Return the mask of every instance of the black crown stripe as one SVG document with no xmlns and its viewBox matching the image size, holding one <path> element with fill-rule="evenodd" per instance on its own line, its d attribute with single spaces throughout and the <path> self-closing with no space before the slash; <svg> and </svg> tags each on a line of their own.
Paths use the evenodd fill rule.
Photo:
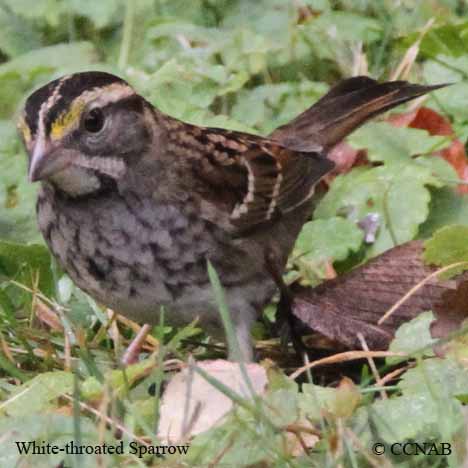
<svg viewBox="0 0 468 468">
<path fill-rule="evenodd" d="M 105 72 L 93 71 L 91 72 L 76 73 L 62 83 L 59 93 L 59 98 L 51 108 L 46 112 L 44 125 L 47 135 L 50 131 L 52 124 L 60 114 L 68 109 L 72 102 L 84 92 L 92 89 L 106 86 L 115 83 L 122 83 L 127 84 L 124 80 L 114 75 Z M 39 112 L 42 105 L 50 96 L 59 84 L 61 79 L 57 79 L 38 89 L 27 99 L 25 107 L 25 120 L 33 136 L 37 133 Z"/>
</svg>

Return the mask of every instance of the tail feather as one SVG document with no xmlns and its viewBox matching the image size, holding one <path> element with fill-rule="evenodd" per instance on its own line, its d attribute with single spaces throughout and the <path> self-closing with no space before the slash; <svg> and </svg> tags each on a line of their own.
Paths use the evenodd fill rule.
<svg viewBox="0 0 468 468">
<path fill-rule="evenodd" d="M 270 136 L 290 149 L 303 152 L 314 151 L 325 151 L 333 146 L 369 119 L 394 107 L 439 88 L 446 86 L 446 84 L 428 86 L 412 84 L 405 81 L 397 81 L 380 83 L 368 77 L 360 76 L 342 81 L 312 106 L 289 123 L 275 130 Z"/>
</svg>

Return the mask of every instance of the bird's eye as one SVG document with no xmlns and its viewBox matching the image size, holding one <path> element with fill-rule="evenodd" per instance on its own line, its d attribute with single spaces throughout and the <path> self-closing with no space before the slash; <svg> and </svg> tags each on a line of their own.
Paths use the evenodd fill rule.
<svg viewBox="0 0 468 468">
<path fill-rule="evenodd" d="M 97 133 L 103 129 L 104 123 L 104 115 L 101 109 L 95 108 L 90 110 L 87 114 L 84 119 L 84 128 L 89 132 L 93 133 Z"/>
</svg>

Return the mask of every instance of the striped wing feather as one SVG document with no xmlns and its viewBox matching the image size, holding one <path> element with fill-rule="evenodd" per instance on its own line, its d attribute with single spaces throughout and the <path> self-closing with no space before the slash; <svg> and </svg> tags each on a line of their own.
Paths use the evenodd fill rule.
<svg viewBox="0 0 468 468">
<path fill-rule="evenodd" d="M 249 135 L 246 139 L 242 133 L 229 132 L 230 141 L 239 141 L 239 146 L 246 149 L 226 157 L 226 153 L 217 152 L 217 157 L 206 157 L 198 175 L 213 186 L 221 199 L 225 198 L 221 192 L 228 191 L 234 201 L 230 215 L 230 221 L 236 230 L 243 231 L 270 221 L 304 203 L 312 196 L 314 185 L 328 172 L 334 167 L 333 163 L 317 153 L 299 153 L 288 149 L 271 140 L 256 137 Z"/>
</svg>

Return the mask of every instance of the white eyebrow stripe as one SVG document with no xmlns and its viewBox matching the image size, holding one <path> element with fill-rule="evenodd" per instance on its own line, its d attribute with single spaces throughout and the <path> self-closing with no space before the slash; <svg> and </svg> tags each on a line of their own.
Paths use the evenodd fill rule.
<svg viewBox="0 0 468 468">
<path fill-rule="evenodd" d="M 53 140 L 59 139 L 70 133 L 78 125 L 84 110 L 88 110 L 92 108 L 103 107 L 110 104 L 132 96 L 136 96 L 136 92 L 128 84 L 120 82 L 115 82 L 106 86 L 100 87 L 95 87 L 83 92 L 72 100 L 62 111 L 51 124 L 51 128 L 49 137 Z M 71 114 L 75 116 L 64 125 L 62 119 Z M 54 134 L 54 129 L 57 124 L 58 128 L 58 134 Z"/>
<path fill-rule="evenodd" d="M 48 110 L 50 110 L 53 106 L 61 97 L 60 90 L 64 82 L 71 78 L 72 75 L 64 75 L 58 82 L 54 90 L 47 100 L 42 104 L 38 114 L 37 133 L 36 138 L 41 139 L 45 141 L 46 137 L 45 128 L 45 118 Z"/>
<path fill-rule="evenodd" d="M 96 88 L 83 92 L 77 99 L 81 100 L 86 104 L 95 101 L 96 105 L 101 107 L 131 96 L 136 95 L 136 93 L 127 83 L 116 82 L 100 88 Z"/>
</svg>

